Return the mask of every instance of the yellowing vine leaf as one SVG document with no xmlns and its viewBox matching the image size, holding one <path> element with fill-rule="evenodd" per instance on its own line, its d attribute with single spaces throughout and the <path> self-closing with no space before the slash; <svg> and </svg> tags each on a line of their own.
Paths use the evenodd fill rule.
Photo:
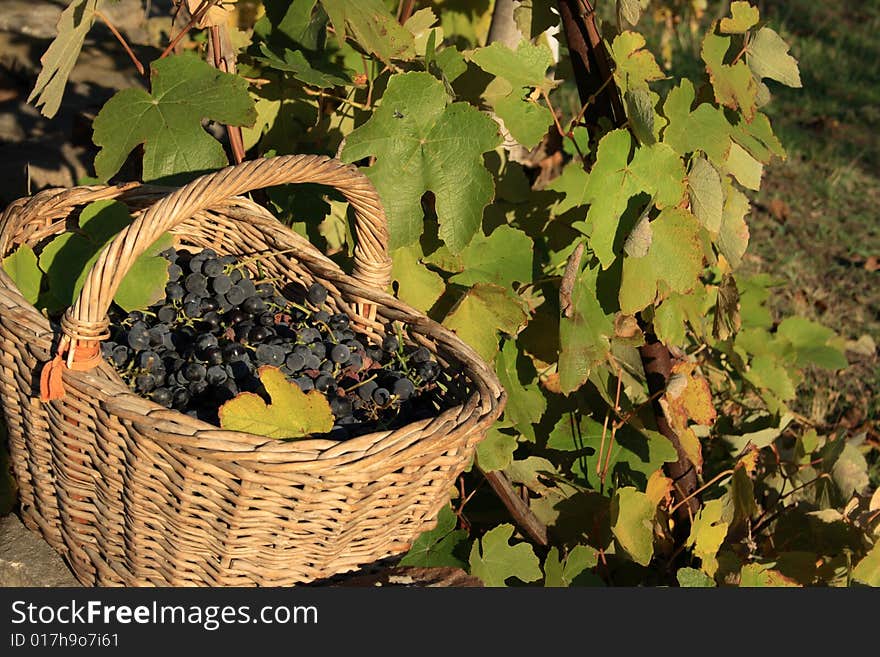
<svg viewBox="0 0 880 657">
<path fill-rule="evenodd" d="M 528 318 L 519 299 L 507 289 L 491 284 L 479 283 L 471 288 L 457 304 L 443 322 L 445 326 L 456 333 L 461 339 L 472 347 L 488 362 L 492 362 L 499 348 L 499 331 L 509 334 L 515 335 Z"/>
<path fill-rule="evenodd" d="M 387 63 L 394 59 L 408 59 L 415 55 L 413 34 L 399 23 L 390 13 L 381 0 L 320 0 L 322 6 L 326 12 L 340 41 L 349 35 L 369 53 L 374 54 Z"/>
<path fill-rule="evenodd" d="M 718 568 L 717 553 L 727 535 L 728 523 L 721 520 L 725 510 L 725 502 L 719 498 L 706 502 L 694 521 L 686 545 L 693 548 L 694 555 L 702 561 L 702 568 L 710 577 L 714 575 Z"/>
<path fill-rule="evenodd" d="M 41 58 L 41 71 L 36 81 L 34 88 L 28 98 L 28 102 L 35 101 L 35 105 L 40 108 L 41 113 L 48 118 L 54 117 L 60 106 L 66 83 L 82 48 L 86 35 L 93 25 L 99 0 L 73 0 L 61 14 L 57 26 L 58 34 Z"/>
<path fill-rule="evenodd" d="M 644 566 L 649 564 L 654 553 L 653 542 L 653 525 L 656 505 L 649 496 L 631 487 L 617 489 L 611 501 L 611 530 L 619 544 L 630 557 L 637 563 Z"/>
<path fill-rule="evenodd" d="M 775 31 L 766 27 L 762 27 L 748 44 L 746 52 L 746 60 L 752 71 L 758 79 L 769 78 L 780 82 L 790 87 L 798 88 L 802 86 L 797 60 L 788 53 L 790 47 Z"/>
<path fill-rule="evenodd" d="M 721 19 L 720 24 L 720 32 L 727 34 L 738 34 L 745 33 L 757 24 L 759 20 L 759 10 L 748 2 L 740 0 L 732 3 L 730 8 L 731 16 Z"/>
<path fill-rule="evenodd" d="M 745 565 L 741 570 L 739 587 L 743 588 L 762 587 L 800 587 L 798 583 L 782 574 L 778 571 L 761 564 L 755 563 Z"/>
<path fill-rule="evenodd" d="M 646 88 L 649 81 L 661 80 L 665 77 L 651 52 L 645 49 L 646 41 L 644 36 L 639 33 L 630 31 L 624 31 L 613 39 L 610 51 L 616 65 L 614 77 L 619 89 L 624 92 L 631 89 Z"/>
<path fill-rule="evenodd" d="M 299 438 L 318 433 L 326 433 L 332 428 L 334 420 L 329 404 L 323 394 L 315 390 L 305 393 L 294 383 L 289 382 L 278 368 L 264 366 L 258 369 L 259 377 L 271 401 L 268 405 L 258 394 L 247 392 L 241 393 L 218 408 L 221 428 L 275 438 Z"/>
<path fill-rule="evenodd" d="M 680 155 L 701 151 L 717 166 L 723 165 L 731 144 L 731 126 L 724 114 L 723 110 L 708 103 L 701 103 L 695 109 L 691 110 L 695 97 L 695 90 L 690 80 L 684 78 L 679 85 L 670 91 L 664 103 L 663 110 L 669 122 L 663 133 L 663 141 L 668 144 Z"/>
<path fill-rule="evenodd" d="M 706 65 L 714 91 L 716 101 L 721 104 L 734 110 L 739 109 L 747 120 L 751 120 L 756 113 L 758 87 L 751 70 L 747 64 L 741 60 L 731 64 L 723 63 L 731 42 L 731 38 L 717 35 L 711 29 L 703 41 L 702 52 L 702 57 Z"/>
</svg>

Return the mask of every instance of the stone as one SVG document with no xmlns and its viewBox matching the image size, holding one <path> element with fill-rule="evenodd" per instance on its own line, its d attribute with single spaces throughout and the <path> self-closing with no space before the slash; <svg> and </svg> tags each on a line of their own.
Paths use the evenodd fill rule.
<svg viewBox="0 0 880 657">
<path fill-rule="evenodd" d="M 15 513 L 0 518 L 0 587 L 77 587 L 81 586 L 60 556 L 40 536 L 26 528 Z"/>
</svg>

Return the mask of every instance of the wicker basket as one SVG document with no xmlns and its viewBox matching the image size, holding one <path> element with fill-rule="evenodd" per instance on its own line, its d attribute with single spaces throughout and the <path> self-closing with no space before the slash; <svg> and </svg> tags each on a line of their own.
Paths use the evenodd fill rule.
<svg viewBox="0 0 880 657">
<path fill-rule="evenodd" d="M 406 551 L 416 536 L 433 526 L 455 480 L 471 460 L 475 447 L 504 407 L 505 394 L 492 370 L 454 334 L 386 293 L 390 276 L 386 219 L 373 186 L 356 168 L 320 156 L 287 156 L 243 163 L 203 177 L 175 191 L 132 184 L 48 190 L 10 204 L 0 219 L 0 257 L 22 244 L 36 245 L 68 228 L 79 207 L 99 199 L 117 199 L 127 204 L 136 220 L 101 252 L 77 300 L 57 327 L 27 302 L 6 274 L 0 270 L 0 394 L 9 430 L 11 455 L 25 522 L 64 556 L 83 585 L 238 586 L 285 586 L 322 579 Z M 356 330 L 376 338 L 391 321 L 405 322 L 413 342 L 427 346 L 442 365 L 463 368 L 468 382 L 466 402 L 435 417 L 342 442 L 323 439 L 283 441 L 221 429 L 133 394 L 110 365 L 92 357 L 107 333 L 106 314 L 119 283 L 137 256 L 169 229 L 183 244 L 238 256 L 263 253 L 262 270 L 297 285 L 320 282 L 330 290 L 329 306 L 353 316 Z M 350 276 L 300 236 L 283 226 L 266 210 L 240 194 L 282 183 L 318 183 L 338 188 L 354 210 L 357 235 L 354 272 Z M 44 402 L 39 398 L 40 374 L 54 356 L 63 381 L 64 397 Z M 57 355 L 67 350 L 66 365 Z"/>
</svg>

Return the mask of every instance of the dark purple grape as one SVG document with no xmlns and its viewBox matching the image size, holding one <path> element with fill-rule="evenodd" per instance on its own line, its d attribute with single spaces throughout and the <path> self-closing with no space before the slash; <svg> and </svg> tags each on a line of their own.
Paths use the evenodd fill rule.
<svg viewBox="0 0 880 657">
<path fill-rule="evenodd" d="M 382 341 L 382 348 L 385 352 L 392 353 L 397 352 L 399 348 L 400 344 L 398 338 L 392 335 L 386 335 Z"/>
<path fill-rule="evenodd" d="M 346 345 L 338 344 L 331 349 L 329 356 L 332 362 L 338 364 L 343 364 L 349 361 L 351 356 L 351 351 Z"/>
<path fill-rule="evenodd" d="M 286 357 L 285 364 L 290 371 L 295 373 L 301 371 L 305 365 L 305 359 L 300 353 L 293 352 Z"/>
<path fill-rule="evenodd" d="M 411 354 L 410 359 L 415 363 L 423 363 L 427 362 L 431 359 L 431 355 L 430 351 L 426 348 L 422 346 L 417 349 Z"/>
<path fill-rule="evenodd" d="M 196 362 L 188 364 L 184 369 L 183 373 L 186 380 L 190 382 L 204 380 L 206 373 L 206 368 L 204 364 Z"/>
<path fill-rule="evenodd" d="M 412 381 L 406 378 L 401 378 L 393 383 L 392 391 L 394 395 L 402 400 L 406 400 L 410 398 L 415 391 L 416 387 Z"/>
<path fill-rule="evenodd" d="M 173 398 L 171 390 L 166 387 L 159 387 L 152 390 L 149 396 L 151 400 L 160 405 L 166 406 L 166 407 L 171 405 Z"/>
<path fill-rule="evenodd" d="M 361 385 L 356 389 L 359 397 L 364 401 L 372 401 L 372 396 L 374 391 L 378 388 L 378 384 L 373 380 L 368 380 Z"/>
<path fill-rule="evenodd" d="M 316 306 L 320 306 L 326 301 L 328 294 L 328 289 L 319 283 L 313 283 L 308 289 L 306 293 L 306 297 L 308 301 Z"/>
<path fill-rule="evenodd" d="M 211 279 L 211 288 L 214 293 L 218 295 L 224 295 L 233 287 L 233 283 L 230 277 L 226 275 L 220 275 Z"/>
<path fill-rule="evenodd" d="M 210 366 L 206 371 L 205 380 L 211 385 L 219 385 L 225 383 L 228 378 L 228 374 L 224 367 L 217 364 Z"/>
<path fill-rule="evenodd" d="M 381 387 L 377 387 L 372 394 L 372 399 L 377 405 L 382 406 L 386 406 L 389 402 L 391 398 L 391 395 L 387 388 Z"/>
<path fill-rule="evenodd" d="M 331 375 L 327 374 L 322 374 L 315 378 L 314 383 L 316 389 L 322 392 L 326 392 L 335 383 L 334 379 Z"/>
</svg>

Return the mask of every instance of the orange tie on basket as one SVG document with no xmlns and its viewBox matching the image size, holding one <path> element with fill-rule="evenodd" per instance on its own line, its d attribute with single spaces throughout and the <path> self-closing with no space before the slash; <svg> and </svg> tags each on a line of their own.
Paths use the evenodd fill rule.
<svg viewBox="0 0 880 657">
<path fill-rule="evenodd" d="M 72 318 L 67 312 L 61 320 L 61 325 L 64 330 L 64 335 L 59 343 L 55 357 L 43 366 L 43 370 L 40 374 L 40 400 L 45 402 L 64 397 L 64 382 L 61 376 L 65 368 L 82 372 L 89 370 L 100 365 L 102 361 L 100 340 L 107 337 L 107 328 L 102 322 L 96 330 L 85 330 L 91 339 L 79 339 L 70 337 L 73 327 L 82 326 Z M 72 344 L 73 357 L 63 358 Z"/>
<path fill-rule="evenodd" d="M 65 337 L 62 340 L 55 357 L 44 366 L 40 378 L 40 397 L 42 402 L 63 398 L 65 393 L 62 376 L 63 370 L 67 368 L 78 371 L 87 371 L 97 366 L 102 360 L 100 352 L 100 343 L 89 341 L 82 343 L 75 351 L 74 358 L 69 365 L 65 361 L 64 356 L 68 349 L 69 339 Z"/>
</svg>

